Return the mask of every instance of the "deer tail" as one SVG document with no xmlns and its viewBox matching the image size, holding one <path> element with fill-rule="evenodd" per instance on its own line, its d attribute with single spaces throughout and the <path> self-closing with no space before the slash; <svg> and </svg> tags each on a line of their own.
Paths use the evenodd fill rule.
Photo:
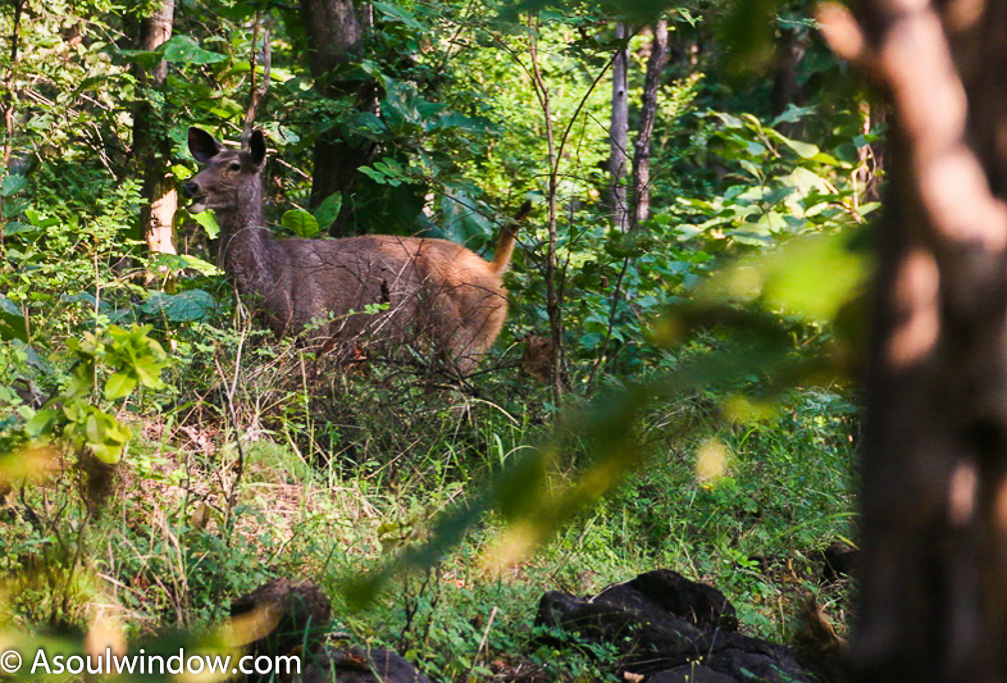
<svg viewBox="0 0 1007 683">
<path fill-rule="evenodd" d="M 516 243 L 516 237 L 520 222 L 531 212 L 532 204 L 531 200 L 526 200 L 518 210 L 514 217 L 501 231 L 499 239 L 491 265 L 491 269 L 498 275 L 502 275 L 507 271 Z"/>
</svg>

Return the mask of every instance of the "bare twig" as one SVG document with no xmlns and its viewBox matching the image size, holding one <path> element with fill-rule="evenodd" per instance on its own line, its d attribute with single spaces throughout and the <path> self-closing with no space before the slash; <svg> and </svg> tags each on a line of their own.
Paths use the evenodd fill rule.
<svg viewBox="0 0 1007 683">
<path fill-rule="evenodd" d="M 262 26 L 263 75 L 261 83 L 256 86 L 257 62 L 257 52 L 256 43 L 259 35 L 260 21 L 257 19 L 254 25 L 249 58 L 250 68 L 250 77 L 249 86 L 250 90 L 249 103 L 244 119 L 242 139 L 246 143 L 252 134 L 257 110 L 270 85 L 271 65 L 271 50 L 270 33 L 268 25 Z"/>
</svg>

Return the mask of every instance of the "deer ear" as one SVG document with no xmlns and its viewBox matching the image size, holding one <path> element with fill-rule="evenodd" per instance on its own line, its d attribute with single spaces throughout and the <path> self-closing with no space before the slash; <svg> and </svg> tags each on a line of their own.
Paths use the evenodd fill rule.
<svg viewBox="0 0 1007 683">
<path fill-rule="evenodd" d="M 201 163 L 207 163 L 222 149 L 222 145 L 207 132 L 197 127 L 190 127 L 188 131 L 188 145 L 190 152 L 195 159 Z"/>
<path fill-rule="evenodd" d="M 266 143 L 264 135 L 260 129 L 254 130 L 249 139 L 249 150 L 253 163 L 258 166 L 262 164 L 266 155 Z"/>
</svg>

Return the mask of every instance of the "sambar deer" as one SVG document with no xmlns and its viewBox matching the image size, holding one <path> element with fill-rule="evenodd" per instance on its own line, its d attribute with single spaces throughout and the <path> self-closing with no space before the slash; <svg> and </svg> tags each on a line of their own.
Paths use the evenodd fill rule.
<svg viewBox="0 0 1007 683">
<path fill-rule="evenodd" d="M 220 231 L 219 260 L 244 300 L 254 300 L 270 327 L 278 334 L 310 335 L 313 343 L 330 349 L 335 342 L 344 342 L 347 355 L 374 342 L 401 344 L 423 341 L 456 373 L 469 374 L 499 336 L 508 310 L 507 294 L 502 282 L 515 246 L 516 222 L 526 215 L 531 205 L 525 202 L 514 221 L 502 230 L 493 260 L 488 262 L 467 248 L 447 240 L 383 235 L 373 235 L 335 239 L 276 238 L 263 221 L 262 173 L 266 157 L 266 142 L 262 131 L 254 130 L 244 150 L 225 149 L 210 133 L 194 127 L 188 131 L 188 146 L 194 158 L 206 166 L 182 186 L 183 195 L 192 201 L 187 209 L 193 213 L 213 208 Z"/>
</svg>

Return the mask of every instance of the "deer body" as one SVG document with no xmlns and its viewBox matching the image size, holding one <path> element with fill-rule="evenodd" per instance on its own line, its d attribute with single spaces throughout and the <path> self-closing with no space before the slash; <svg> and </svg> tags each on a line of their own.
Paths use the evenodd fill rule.
<svg viewBox="0 0 1007 683">
<path fill-rule="evenodd" d="M 254 302 L 276 334 L 302 334 L 327 345 L 340 341 L 358 345 L 375 341 L 405 343 L 424 338 L 458 372 L 470 372 L 500 334 L 507 312 L 507 297 L 502 281 L 514 247 L 514 226 L 503 229 L 493 262 L 488 262 L 463 246 L 446 240 L 379 235 L 334 239 L 278 239 L 262 220 L 262 191 L 261 172 L 265 158 L 265 142 L 260 130 L 252 134 L 247 151 L 225 150 L 206 132 L 193 127 L 189 132 L 189 151 L 207 167 L 183 185 L 183 194 L 192 200 L 190 212 L 213 208 L 220 228 L 220 257 L 224 271 L 232 278 L 243 298 Z M 384 304 L 382 313 L 365 312 L 369 304 Z"/>
</svg>

